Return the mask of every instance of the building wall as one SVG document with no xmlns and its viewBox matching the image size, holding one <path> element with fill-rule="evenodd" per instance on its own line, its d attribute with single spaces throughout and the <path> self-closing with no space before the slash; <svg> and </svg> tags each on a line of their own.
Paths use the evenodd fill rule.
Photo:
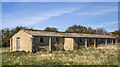
<svg viewBox="0 0 120 67">
<path fill-rule="evenodd" d="M 64 49 L 64 37 L 52 37 L 52 47 L 51 45 L 52 50 L 60 50 Z M 58 42 L 57 40 L 58 38 Z M 56 38 L 57 38 L 57 39 L 56 40 Z"/>
<path fill-rule="evenodd" d="M 73 39 L 74 43 L 73 41 L 74 47 L 73 45 L 74 49 L 78 50 L 76 49 L 80 48 L 78 47 L 79 43 L 79 38 L 73 38 L 74 40 Z"/>
<path fill-rule="evenodd" d="M 44 50 L 48 50 L 49 48 L 49 37 L 44 37 L 40 36 L 42 37 L 34 37 L 33 40 L 33 49 L 38 51 L 44 49 Z M 41 38 L 43 38 L 43 42 L 40 41 Z"/>
<path fill-rule="evenodd" d="M 52 41 L 51 39 L 52 43 L 51 48 L 53 50 L 57 50 L 61 49 L 70 50 L 76 49 L 76 50 L 82 46 L 83 47 L 85 47 L 85 38 L 70 38 L 56 37 L 52 37 Z M 34 37 L 34 43 L 37 51 L 38 50 L 40 49 L 38 48 L 44 48 L 45 50 L 49 50 L 49 37 L 43 37 L 44 41 L 43 43 L 40 43 L 40 38 L 42 37 Z M 87 42 L 88 47 L 94 47 L 94 39 L 93 38 L 89 38 L 88 37 Z M 103 45 L 105 44 L 105 40 L 104 38 L 102 43 L 102 39 L 96 39 L 96 43 L 97 45 L 95 46 L 100 46 L 100 44 L 104 44 Z M 56 38 L 60 39 L 59 40 L 59 43 L 56 42 Z"/>
<path fill-rule="evenodd" d="M 73 38 L 74 40 L 74 49 L 78 49 L 80 47 L 84 47 L 85 45 L 85 38 Z M 97 38 L 96 41 L 96 46 L 100 46 L 103 45 L 101 46 L 105 45 L 105 39 Z M 94 38 L 87 38 L 87 46 L 90 47 L 94 47 Z M 112 39 L 107 39 L 108 41 L 107 42 L 108 44 L 112 44 Z"/>
<path fill-rule="evenodd" d="M 84 46 L 85 44 L 85 38 L 78 38 L 78 46 Z"/>
<path fill-rule="evenodd" d="M 21 30 L 11 38 L 10 49 L 12 51 L 17 51 L 17 39 L 19 36 L 20 40 L 20 50 L 18 51 L 28 51 L 32 52 L 32 36 L 25 32 Z"/>
<path fill-rule="evenodd" d="M 64 45 L 64 49 L 67 50 L 74 50 L 74 38 L 65 38 Z"/>
<path fill-rule="evenodd" d="M 81 47 L 85 47 L 85 38 L 74 38 L 74 49 L 79 49 Z"/>
<path fill-rule="evenodd" d="M 42 49 L 47 50 L 49 50 L 49 37 L 44 37 L 40 36 L 38 37 L 34 37 L 33 40 L 34 44 L 33 42 L 33 49 L 37 50 L 38 51 Z M 52 40 L 51 44 L 51 48 L 52 50 L 56 50 L 63 49 L 64 42 L 64 38 L 63 37 L 50 37 L 52 38 L 51 42 Z M 40 38 L 43 38 L 43 42 L 40 42 Z M 56 41 L 56 38 L 58 38 L 58 40 L 59 42 Z"/>
</svg>

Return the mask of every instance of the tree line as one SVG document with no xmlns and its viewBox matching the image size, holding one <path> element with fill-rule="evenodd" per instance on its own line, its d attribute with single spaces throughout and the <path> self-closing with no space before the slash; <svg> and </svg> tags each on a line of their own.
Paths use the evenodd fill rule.
<svg viewBox="0 0 120 67">
<path fill-rule="evenodd" d="M 90 27 L 87 27 L 79 25 L 74 25 L 69 27 L 68 26 L 67 30 L 63 31 L 69 33 L 80 33 L 91 34 L 95 34 L 108 35 L 116 36 L 117 34 L 120 38 L 120 33 L 119 35 L 120 31 L 120 30 L 117 30 L 113 32 L 109 32 L 104 29 L 105 28 L 100 28 L 94 29 Z M 6 28 L 2 29 L 2 47 L 9 47 L 10 45 L 10 39 L 11 37 L 22 29 L 31 29 L 31 30 L 34 28 L 30 28 L 21 26 L 17 26 L 17 27 L 12 29 Z M 57 30 L 59 29 L 52 27 L 47 27 L 43 30 L 45 31 L 54 32 L 61 32 Z"/>
</svg>

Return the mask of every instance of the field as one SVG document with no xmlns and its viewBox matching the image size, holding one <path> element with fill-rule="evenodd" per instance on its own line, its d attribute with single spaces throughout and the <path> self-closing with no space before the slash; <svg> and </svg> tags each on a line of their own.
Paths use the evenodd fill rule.
<svg viewBox="0 0 120 67">
<path fill-rule="evenodd" d="M 7 48 L 3 48 L 2 53 L 2 64 L 5 65 L 47 65 L 45 64 L 50 65 L 118 65 L 118 50 L 117 45 L 113 45 L 111 46 L 107 46 L 107 48 L 102 47 L 94 48 L 82 48 L 78 50 L 68 51 L 40 51 L 35 53 L 23 52 L 25 51 L 21 52 L 9 52 L 9 49 Z"/>
</svg>

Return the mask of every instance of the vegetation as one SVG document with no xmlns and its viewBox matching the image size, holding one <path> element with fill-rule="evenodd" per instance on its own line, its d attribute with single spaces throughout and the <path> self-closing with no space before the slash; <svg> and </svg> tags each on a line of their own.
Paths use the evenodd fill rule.
<svg viewBox="0 0 120 67">
<path fill-rule="evenodd" d="M 103 35 L 111 34 L 109 33 L 104 29 L 103 28 L 93 29 L 91 27 L 87 27 L 89 28 L 83 26 L 77 25 L 72 25 L 74 26 L 68 27 L 68 29 L 64 32 L 73 32 L 80 33 L 93 34 L 105 34 Z M 6 28 L 2 29 L 2 47 L 9 47 L 10 45 L 10 38 L 20 30 L 23 29 L 33 29 L 31 28 L 24 27 L 20 26 L 16 26 L 18 27 L 12 29 Z M 57 28 L 51 27 L 46 27 L 44 31 L 50 31 L 55 32 L 59 32 Z M 114 36 L 119 35 L 118 37 L 119 42 L 120 40 L 120 36 L 119 32 L 120 34 L 120 30 L 116 30 L 116 31 L 110 33 L 114 35 Z"/>
<path fill-rule="evenodd" d="M 25 51 L 19 52 L 12 52 L 6 51 L 4 51 L 9 49 L 4 48 L 6 49 L 2 49 L 4 50 L 2 53 L 2 60 L 3 58 L 2 64 L 5 65 L 118 65 L 118 50 L 116 45 L 112 45 L 114 46 L 109 46 L 106 48 L 102 47 L 94 48 L 86 48 L 88 49 L 84 48 L 86 49 L 83 48 L 78 50 L 68 51 L 40 51 L 36 53 L 24 52 Z"/>
<path fill-rule="evenodd" d="M 58 32 L 57 28 L 51 27 L 47 27 L 47 29 L 46 27 L 44 31 L 49 31 L 54 32 Z"/>
<path fill-rule="evenodd" d="M 112 34 L 120 36 L 120 30 L 115 30 L 117 31 L 111 32 Z"/>
<path fill-rule="evenodd" d="M 120 29 L 118 30 L 113 31 L 115 32 L 109 32 L 112 33 L 115 37 L 117 35 L 118 42 L 120 42 Z"/>
<path fill-rule="evenodd" d="M 87 28 L 83 26 L 77 25 L 79 26 L 76 25 L 74 25 L 70 27 L 64 32 L 74 32 L 79 33 L 83 33 L 87 32 Z"/>
<path fill-rule="evenodd" d="M 82 26 L 78 25 L 74 25 L 70 27 L 64 32 L 73 32 L 80 33 L 93 34 L 100 34 L 105 35 L 109 33 L 103 28 L 92 29 L 91 27 L 87 27 L 89 28 Z"/>
</svg>

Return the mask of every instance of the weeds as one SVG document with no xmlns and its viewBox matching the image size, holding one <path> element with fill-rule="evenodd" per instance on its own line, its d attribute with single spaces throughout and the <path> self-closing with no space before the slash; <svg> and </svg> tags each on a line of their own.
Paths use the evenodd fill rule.
<svg viewBox="0 0 120 67">
<path fill-rule="evenodd" d="M 27 52 L 23 51 L 19 52 L 2 52 L 2 61 L 3 59 L 2 64 L 5 65 L 117 65 L 118 63 L 118 51 L 117 49 L 113 49 L 97 48 L 90 48 L 84 49 L 86 48 L 80 48 L 79 50 L 67 51 L 62 50 L 60 51 L 41 51 L 34 53 Z M 117 48 L 116 46 L 115 48 Z"/>
</svg>

